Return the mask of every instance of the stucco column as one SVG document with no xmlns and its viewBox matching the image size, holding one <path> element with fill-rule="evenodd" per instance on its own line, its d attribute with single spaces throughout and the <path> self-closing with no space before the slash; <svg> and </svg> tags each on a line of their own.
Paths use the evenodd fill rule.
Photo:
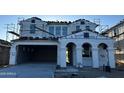
<svg viewBox="0 0 124 93">
<path fill-rule="evenodd" d="M 81 46 L 77 46 L 76 49 L 76 66 L 79 67 L 83 67 L 82 58 L 82 47 Z"/>
<path fill-rule="evenodd" d="M 10 54 L 9 65 L 15 65 L 16 63 L 16 46 L 14 45 L 12 45 L 10 50 Z"/>
<path fill-rule="evenodd" d="M 108 49 L 108 54 L 109 64 L 111 68 L 115 68 L 115 60 L 114 53 L 114 49 Z"/>
<path fill-rule="evenodd" d="M 58 44 L 57 49 L 57 65 L 61 66 L 60 65 L 60 46 Z"/>
<path fill-rule="evenodd" d="M 99 68 L 99 61 L 98 48 L 97 47 L 93 47 L 92 50 L 92 54 L 93 64 L 93 68 Z"/>
<path fill-rule="evenodd" d="M 62 47 L 61 46 L 60 51 L 59 55 L 60 53 L 59 57 L 60 55 L 60 61 L 59 59 L 60 63 L 59 62 L 61 68 L 62 67 L 66 67 L 66 47 Z"/>
</svg>

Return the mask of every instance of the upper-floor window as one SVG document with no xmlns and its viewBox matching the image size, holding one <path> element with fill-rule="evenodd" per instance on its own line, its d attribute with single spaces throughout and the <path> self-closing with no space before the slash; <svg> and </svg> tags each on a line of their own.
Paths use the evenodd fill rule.
<svg viewBox="0 0 124 93">
<path fill-rule="evenodd" d="M 62 35 L 67 36 L 67 27 L 62 27 Z"/>
<path fill-rule="evenodd" d="M 85 32 L 87 33 L 84 33 L 84 38 L 89 38 L 89 33 Z"/>
<path fill-rule="evenodd" d="M 34 18 L 32 21 L 31 19 L 31 23 L 35 23 L 35 22 Z"/>
<path fill-rule="evenodd" d="M 49 27 L 49 32 L 52 34 L 54 34 L 54 26 L 50 26 L 52 27 Z"/>
<path fill-rule="evenodd" d="M 56 29 L 56 34 L 57 36 L 61 36 L 61 26 L 57 26 Z"/>
<path fill-rule="evenodd" d="M 86 30 L 90 30 L 90 26 L 86 26 Z"/>
<path fill-rule="evenodd" d="M 30 27 L 30 33 L 35 33 L 35 24 L 31 24 Z"/>
<path fill-rule="evenodd" d="M 83 25 L 86 23 L 83 21 L 82 20 L 80 24 Z"/>
<path fill-rule="evenodd" d="M 79 31 L 80 30 L 80 26 L 76 26 L 76 31 Z"/>
</svg>

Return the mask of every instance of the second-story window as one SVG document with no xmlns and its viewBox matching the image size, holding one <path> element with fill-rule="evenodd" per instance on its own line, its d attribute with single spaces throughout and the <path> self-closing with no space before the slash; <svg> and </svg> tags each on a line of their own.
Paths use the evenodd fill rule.
<svg viewBox="0 0 124 93">
<path fill-rule="evenodd" d="M 62 27 L 62 34 L 63 36 L 67 36 L 67 27 Z"/>
<path fill-rule="evenodd" d="M 82 20 L 80 24 L 83 25 L 86 23 L 83 21 Z"/>
<path fill-rule="evenodd" d="M 52 34 L 54 34 L 54 26 L 50 26 L 52 27 L 49 27 L 49 32 Z"/>
<path fill-rule="evenodd" d="M 31 24 L 30 27 L 30 33 L 34 34 L 35 32 L 35 24 Z"/>
<path fill-rule="evenodd" d="M 34 18 L 32 21 L 31 19 L 31 23 L 35 23 L 35 22 Z"/>
<path fill-rule="evenodd" d="M 90 26 L 86 26 L 86 30 L 90 30 Z"/>
<path fill-rule="evenodd" d="M 61 26 L 57 26 L 56 29 L 56 34 L 57 36 L 61 36 Z"/>
<path fill-rule="evenodd" d="M 76 26 L 76 31 L 79 31 L 80 30 L 80 26 Z"/>
<path fill-rule="evenodd" d="M 84 38 L 89 38 L 89 33 L 85 32 L 84 34 Z"/>
</svg>

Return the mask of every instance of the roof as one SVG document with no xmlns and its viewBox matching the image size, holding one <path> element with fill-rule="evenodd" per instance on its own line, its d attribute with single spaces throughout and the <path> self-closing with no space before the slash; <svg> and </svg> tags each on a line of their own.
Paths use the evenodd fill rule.
<svg viewBox="0 0 124 93">
<path fill-rule="evenodd" d="M 122 24 L 124 24 L 124 19 L 115 25 L 111 27 L 103 32 L 101 33 L 106 33 L 110 31 L 118 26 Z"/>
<path fill-rule="evenodd" d="M 74 33 L 69 34 L 65 36 L 60 37 L 60 38 L 65 37 L 78 33 L 85 31 L 89 31 L 94 33 L 99 34 L 97 31 L 95 31 L 84 29 L 86 30 L 74 31 L 73 30 Z"/>
<path fill-rule="evenodd" d="M 12 44 L 10 42 L 0 39 L 0 47 L 1 45 L 4 46 L 2 45 L 6 46 L 4 45 L 9 46 Z"/>
<path fill-rule="evenodd" d="M 67 22 L 68 21 L 46 21 L 48 25 L 68 25 L 72 23 L 71 21 Z"/>
<path fill-rule="evenodd" d="M 45 22 L 49 25 L 68 25 L 72 23 L 80 21 L 84 23 L 85 25 L 85 22 L 89 22 L 97 25 L 95 26 L 97 26 L 99 25 L 95 23 L 85 19 L 79 19 L 72 22 L 70 21 L 57 21 L 59 20 L 55 21 L 43 21 Z M 26 21 L 30 19 L 34 19 L 42 21 L 43 20 L 37 17 L 32 17 L 25 20 L 21 20 L 23 21 Z M 20 22 L 21 22 L 21 21 L 20 20 Z"/>
<path fill-rule="evenodd" d="M 84 25 L 86 21 L 87 22 L 95 24 L 96 26 L 100 26 L 99 25 L 95 23 L 85 19 L 79 19 L 74 21 L 73 20 L 73 24 L 75 22 L 82 21 L 80 22 L 84 22 Z"/>
</svg>

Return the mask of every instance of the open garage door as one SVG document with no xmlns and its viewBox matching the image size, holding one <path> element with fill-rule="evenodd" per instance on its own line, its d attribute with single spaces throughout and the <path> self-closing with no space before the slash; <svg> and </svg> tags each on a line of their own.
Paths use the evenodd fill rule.
<svg viewBox="0 0 124 93">
<path fill-rule="evenodd" d="M 57 65 L 57 46 L 55 45 L 19 45 L 17 48 L 17 64 L 28 63 L 47 63 L 45 62 L 50 63 L 48 62 L 52 63 L 56 63 Z"/>
</svg>

